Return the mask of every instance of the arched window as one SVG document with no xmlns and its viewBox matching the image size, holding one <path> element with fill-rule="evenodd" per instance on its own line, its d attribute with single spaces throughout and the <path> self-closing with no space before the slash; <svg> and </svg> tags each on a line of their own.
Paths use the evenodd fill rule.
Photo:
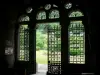
<svg viewBox="0 0 100 75">
<path fill-rule="evenodd" d="M 44 11 L 40 11 L 37 15 L 36 19 L 38 20 L 42 20 L 46 19 L 46 12 Z"/>
<path fill-rule="evenodd" d="M 60 18 L 59 13 L 58 6 L 54 4 L 46 4 L 43 8 L 42 10 L 42 7 L 40 12 L 40 9 L 38 13 L 37 11 L 36 21 L 37 19 L 36 23 L 37 21 L 36 26 L 36 47 L 37 53 L 38 54 L 38 50 L 46 50 L 48 54 L 48 55 L 43 58 L 44 61 L 47 61 L 44 63 L 48 64 L 48 73 L 56 74 L 60 74 L 61 72 L 61 30 L 60 21 L 58 21 L 58 18 Z M 35 60 L 37 61 L 35 62 L 40 63 L 38 59 Z M 57 71 L 55 72 L 51 69 L 56 69 Z M 40 58 L 38 57 L 41 55 L 37 55 L 36 58 Z M 53 20 L 54 19 L 56 20 Z M 41 59 L 42 61 L 42 58 Z M 57 65 L 59 66 L 56 66 Z"/>
<path fill-rule="evenodd" d="M 57 10 L 52 10 L 49 14 L 49 18 L 52 19 L 60 18 L 59 17 L 59 11 Z"/>
<path fill-rule="evenodd" d="M 21 15 L 23 16 L 20 16 L 18 21 L 21 22 L 30 21 L 30 20 L 29 16 L 25 15 Z"/>
<path fill-rule="evenodd" d="M 82 12 L 78 11 L 71 11 L 73 12 L 69 13 L 69 18 L 73 18 L 73 20 L 70 20 L 70 24 L 68 28 L 68 39 L 69 43 L 68 41 L 69 49 L 69 63 L 72 64 L 85 64 L 85 31 L 84 26 L 81 19 L 79 20 L 77 20 L 73 17 L 83 17 L 84 16 Z"/>
<path fill-rule="evenodd" d="M 69 12 L 69 17 L 80 17 L 84 16 L 83 13 L 78 10 L 74 11 L 73 10 L 70 14 Z"/>
<path fill-rule="evenodd" d="M 18 53 L 18 60 L 21 61 L 29 61 L 29 32 L 28 23 L 24 23 L 29 21 L 30 21 L 30 20 L 29 16 L 25 15 L 21 15 L 23 16 L 20 16 L 18 21 L 20 21 L 18 22 L 22 24 L 19 24 L 18 39 L 19 37 L 18 42 L 18 50 L 19 48 Z"/>
</svg>

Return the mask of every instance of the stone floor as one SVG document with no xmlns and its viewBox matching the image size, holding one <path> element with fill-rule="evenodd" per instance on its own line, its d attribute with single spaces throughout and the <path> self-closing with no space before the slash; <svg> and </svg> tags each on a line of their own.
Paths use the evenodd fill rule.
<svg viewBox="0 0 100 75">
<path fill-rule="evenodd" d="M 33 75 L 45 75 L 47 74 L 43 72 L 39 72 L 35 74 L 30 74 Z"/>
<path fill-rule="evenodd" d="M 46 75 L 47 69 L 47 65 L 43 64 L 38 64 L 37 69 L 37 73 L 35 74 L 30 74 L 33 75 Z"/>
</svg>

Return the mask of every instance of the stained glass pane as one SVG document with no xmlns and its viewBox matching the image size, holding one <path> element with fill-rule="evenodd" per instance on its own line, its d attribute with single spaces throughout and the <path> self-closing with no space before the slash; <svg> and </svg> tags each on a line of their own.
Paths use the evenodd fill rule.
<svg viewBox="0 0 100 75">
<path fill-rule="evenodd" d="M 70 9 L 72 7 L 72 3 L 67 3 L 66 5 L 65 3 L 65 8 L 68 9 Z"/>
<path fill-rule="evenodd" d="M 57 5 L 53 4 L 53 7 L 59 7 Z"/>
<path fill-rule="evenodd" d="M 30 7 L 29 6 L 26 10 L 27 13 L 31 13 L 33 9 Z"/>
<path fill-rule="evenodd" d="M 69 16 L 70 17 L 79 17 L 84 16 L 82 12 L 78 11 L 74 11 L 70 13 Z"/>
<path fill-rule="evenodd" d="M 28 25 L 21 25 L 19 31 L 19 48 L 20 52 L 19 53 L 18 60 L 23 61 L 29 61 L 29 38 Z"/>
<path fill-rule="evenodd" d="M 85 34 L 84 27 L 82 23 L 82 21 L 71 21 L 69 26 L 68 33 L 68 39 L 69 43 L 68 41 L 69 45 L 69 63 L 74 64 L 85 64 Z"/>
<path fill-rule="evenodd" d="M 21 17 L 20 15 L 19 22 L 29 21 L 30 20 L 29 16 L 25 15 L 22 15 Z"/>
<path fill-rule="evenodd" d="M 49 15 L 49 18 L 52 19 L 59 18 L 60 17 L 59 12 L 58 10 L 52 10 Z"/>
<path fill-rule="evenodd" d="M 46 6 L 45 4 L 45 9 L 48 10 L 52 7 L 50 6 L 52 5 L 48 4 Z"/>
<path fill-rule="evenodd" d="M 46 19 L 46 12 L 44 11 L 42 11 L 38 13 L 36 18 L 37 20 L 41 20 Z"/>
</svg>

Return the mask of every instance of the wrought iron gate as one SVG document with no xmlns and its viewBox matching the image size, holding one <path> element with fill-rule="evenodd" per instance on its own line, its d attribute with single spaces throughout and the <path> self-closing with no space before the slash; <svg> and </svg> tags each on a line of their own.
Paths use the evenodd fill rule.
<svg viewBox="0 0 100 75">
<path fill-rule="evenodd" d="M 61 74 L 61 28 L 59 24 L 59 26 L 57 25 L 58 26 L 53 26 L 53 28 L 48 27 L 48 73 L 53 74 L 58 74 L 56 75 Z"/>
</svg>

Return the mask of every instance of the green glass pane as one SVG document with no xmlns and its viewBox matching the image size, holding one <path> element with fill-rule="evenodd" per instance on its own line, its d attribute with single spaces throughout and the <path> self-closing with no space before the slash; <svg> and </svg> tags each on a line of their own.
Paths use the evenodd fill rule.
<svg viewBox="0 0 100 75">
<path fill-rule="evenodd" d="M 20 22 L 29 21 L 30 20 L 29 16 L 25 15 L 24 15 L 20 16 L 20 17 L 18 21 Z"/>
<path fill-rule="evenodd" d="M 69 16 L 70 17 L 79 17 L 84 16 L 82 12 L 78 11 L 74 11 L 70 13 Z"/>
<path fill-rule="evenodd" d="M 72 7 L 72 3 L 66 3 L 65 6 L 66 9 L 70 9 Z"/>
<path fill-rule="evenodd" d="M 82 21 L 71 21 L 68 29 L 68 34 L 69 48 L 69 63 L 74 64 L 85 64 L 85 38 L 84 25 L 83 26 Z M 83 58 L 81 61 L 81 56 Z M 84 63 L 81 63 L 82 62 Z"/>
<path fill-rule="evenodd" d="M 28 7 L 26 10 L 27 13 L 31 13 L 33 9 L 31 8 L 33 7 Z"/>
<path fill-rule="evenodd" d="M 48 10 L 52 7 L 50 6 L 52 5 L 48 4 L 46 6 L 45 4 L 45 9 Z"/>
<path fill-rule="evenodd" d="M 52 19 L 59 18 L 60 17 L 59 12 L 58 10 L 52 10 L 49 14 L 49 18 Z"/>
<path fill-rule="evenodd" d="M 36 18 L 37 20 L 41 20 L 46 19 L 46 12 L 42 11 L 38 13 Z"/>
</svg>

